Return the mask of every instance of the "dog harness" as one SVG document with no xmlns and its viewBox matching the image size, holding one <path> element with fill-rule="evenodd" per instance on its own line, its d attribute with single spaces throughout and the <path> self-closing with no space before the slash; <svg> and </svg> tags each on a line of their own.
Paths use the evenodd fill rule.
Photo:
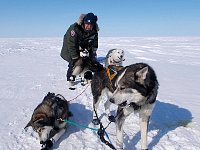
<svg viewBox="0 0 200 150">
<path fill-rule="evenodd" d="M 111 65 L 106 68 L 106 73 L 110 81 L 112 81 L 115 76 L 117 75 L 117 71 L 119 71 L 125 67 L 119 66 L 111 66 Z"/>
</svg>

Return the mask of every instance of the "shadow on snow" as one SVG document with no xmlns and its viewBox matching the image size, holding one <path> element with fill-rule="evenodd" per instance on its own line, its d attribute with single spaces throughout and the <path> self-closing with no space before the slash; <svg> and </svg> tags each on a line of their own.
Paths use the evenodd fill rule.
<svg viewBox="0 0 200 150">
<path fill-rule="evenodd" d="M 162 102 L 158 100 L 157 100 L 150 120 L 149 129 L 148 131 L 150 132 L 153 130 L 158 130 L 157 134 L 153 137 L 149 144 L 149 149 L 152 149 L 159 141 L 164 135 L 173 130 L 174 130 L 179 127 L 187 127 L 188 123 L 192 122 L 192 115 L 190 111 L 186 109 L 173 104 Z M 77 103 L 73 103 L 71 104 L 70 105 L 70 110 L 73 114 L 73 116 L 69 120 L 81 125 L 88 126 L 91 122 L 92 115 L 92 111 L 85 108 L 85 105 L 84 105 Z M 135 145 L 140 141 L 140 131 L 139 131 L 132 137 L 128 136 L 125 132 L 124 137 L 124 142 L 125 150 L 134 149 L 136 149 Z M 61 138 L 56 144 L 55 142 L 54 148 L 58 148 L 60 143 L 69 137 L 69 135 L 80 131 L 81 130 L 85 130 L 85 128 L 81 128 L 73 125 L 69 125 L 68 128 L 67 132 Z M 114 146 L 115 145 L 115 141 L 113 141 Z M 101 114 L 100 119 L 102 116 Z"/>
<path fill-rule="evenodd" d="M 179 127 L 187 127 L 187 126 L 192 120 L 192 115 L 190 111 L 186 109 L 170 103 L 160 102 L 162 101 L 157 100 L 150 120 L 149 128 L 148 132 L 151 132 L 152 130 L 156 130 L 158 131 L 156 135 L 153 138 L 152 136 L 152 141 L 149 141 L 149 149 L 151 149 L 156 145 L 157 145 L 159 141 L 164 135 L 173 130 L 174 130 Z M 140 131 L 139 131 L 133 136 L 132 140 L 128 135 L 125 134 L 124 145 L 126 150 L 132 149 L 136 149 L 135 145 L 140 141 Z"/>
<path fill-rule="evenodd" d="M 85 108 L 85 105 L 77 103 L 71 103 L 69 106 L 70 111 L 72 112 L 73 116 L 69 118 L 69 122 L 70 121 L 74 122 L 80 125 L 88 126 L 91 122 L 92 115 L 92 111 Z M 68 124 L 67 130 L 65 134 L 55 143 L 54 148 L 58 148 L 60 143 L 65 140 L 72 134 L 78 132 L 82 130 L 82 131 L 86 129 L 85 128 L 81 128 L 77 126 Z M 93 132 L 95 131 L 90 131 Z"/>
</svg>

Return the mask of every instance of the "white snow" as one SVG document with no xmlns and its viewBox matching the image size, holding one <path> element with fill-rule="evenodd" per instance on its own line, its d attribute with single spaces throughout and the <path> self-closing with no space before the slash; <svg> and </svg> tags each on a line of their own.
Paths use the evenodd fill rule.
<svg viewBox="0 0 200 150">
<path fill-rule="evenodd" d="M 200 102 L 200 94 L 199 90 L 200 86 L 200 80 L 199 76 L 200 70 L 200 37 L 129 37 L 125 38 L 111 37 L 101 37 L 99 41 L 98 58 L 103 59 L 106 55 L 108 50 L 115 48 L 120 48 L 125 50 L 125 58 L 124 65 L 140 62 L 145 62 L 152 66 L 156 72 L 160 86 L 155 108 L 152 115 L 148 135 L 149 149 L 158 150 L 200 150 Z M 35 150 L 41 148 L 37 134 L 30 128 L 26 131 L 23 129 L 30 119 L 34 109 L 43 99 L 48 92 L 52 92 L 62 94 L 67 100 L 72 100 L 70 104 L 70 109 L 74 115 L 70 120 L 80 124 L 95 128 L 98 126 L 92 126 L 92 96 L 90 87 L 80 96 L 73 100 L 77 95 L 87 88 L 77 84 L 77 90 L 71 91 L 67 89 L 65 76 L 68 64 L 60 56 L 60 52 L 62 45 L 62 38 L 0 38 L 0 125 L 1 129 L 0 150 Z M 110 148 L 101 142 L 96 133 L 91 130 L 69 125 L 68 130 L 62 138 L 54 145 L 54 149 L 63 150 L 109 150 Z M 140 136 L 138 120 L 138 114 L 131 114 L 125 123 L 124 144 L 125 150 L 140 149 Z M 97 113 L 105 126 L 109 123 L 104 112 L 103 101 L 106 101 L 104 96 Z M 115 124 L 112 122 L 106 130 L 114 146 L 116 137 L 115 128 Z M 113 110 L 117 107 L 112 106 Z"/>
</svg>

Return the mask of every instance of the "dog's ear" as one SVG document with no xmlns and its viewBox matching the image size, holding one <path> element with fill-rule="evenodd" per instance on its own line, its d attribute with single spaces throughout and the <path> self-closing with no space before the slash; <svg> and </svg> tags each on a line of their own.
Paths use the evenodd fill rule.
<svg viewBox="0 0 200 150">
<path fill-rule="evenodd" d="M 45 125 L 47 121 L 46 120 L 45 118 L 41 118 L 39 119 L 34 121 L 34 125 L 38 126 L 43 125 Z"/>
<path fill-rule="evenodd" d="M 50 117 L 50 115 L 47 119 L 47 116 L 44 114 L 38 114 L 34 116 L 33 121 L 34 126 L 42 126 L 49 125 L 53 125 L 53 124 L 55 120 L 55 118 L 54 117 Z"/>
<path fill-rule="evenodd" d="M 30 126 L 31 126 L 31 121 L 27 122 L 29 123 L 23 128 L 25 129 Z"/>
<path fill-rule="evenodd" d="M 143 83 L 146 78 L 148 71 L 148 67 L 145 67 L 136 72 L 137 80 L 141 83 Z"/>
</svg>

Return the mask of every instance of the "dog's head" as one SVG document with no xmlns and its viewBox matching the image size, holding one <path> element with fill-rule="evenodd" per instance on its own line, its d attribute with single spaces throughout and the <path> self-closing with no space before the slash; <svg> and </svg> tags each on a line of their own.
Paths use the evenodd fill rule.
<svg viewBox="0 0 200 150">
<path fill-rule="evenodd" d="M 124 60 L 124 50 L 120 49 L 115 49 L 111 50 L 110 54 L 108 56 L 108 65 L 114 65 L 118 66 L 122 65 L 122 63 Z"/>
<path fill-rule="evenodd" d="M 81 50 L 80 53 L 80 57 L 89 57 L 89 53 L 88 50 L 84 49 L 86 50 Z"/>
<path fill-rule="evenodd" d="M 143 105 L 146 102 L 154 88 L 155 88 L 156 92 L 152 94 L 155 94 L 153 98 L 152 99 L 156 97 L 157 93 L 157 81 L 156 76 L 154 72 L 151 67 L 141 63 L 141 64 L 132 65 L 127 67 L 123 72 L 124 73 L 120 74 L 115 84 L 116 88 L 116 89 L 113 94 L 113 95 L 110 100 L 112 103 L 116 104 L 121 107 L 128 107 L 133 103 L 135 103 L 139 105 Z"/>
<path fill-rule="evenodd" d="M 29 127 L 30 126 L 32 127 L 34 131 L 38 133 L 40 141 L 41 145 L 42 144 L 47 141 L 50 137 L 50 136 L 53 131 L 53 124 L 52 126 L 54 119 L 55 118 L 51 118 L 50 120 L 46 118 L 46 115 L 44 114 L 35 114 L 37 115 L 33 115 L 31 119 L 28 124 L 27 124 L 25 128 Z"/>
</svg>

